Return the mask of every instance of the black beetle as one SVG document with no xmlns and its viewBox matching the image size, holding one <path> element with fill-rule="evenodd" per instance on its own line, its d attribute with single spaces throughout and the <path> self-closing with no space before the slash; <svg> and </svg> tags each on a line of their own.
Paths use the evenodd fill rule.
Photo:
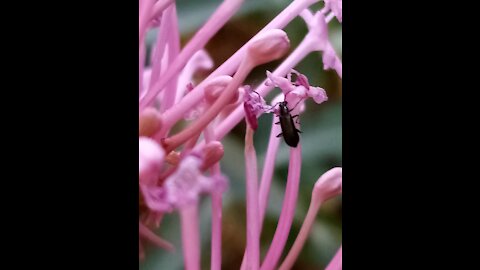
<svg viewBox="0 0 480 270">
<path fill-rule="evenodd" d="M 283 136 L 285 143 L 291 147 L 296 148 L 298 144 L 299 140 L 299 133 L 303 133 L 297 129 L 294 123 L 293 119 L 300 115 L 296 115 L 292 116 L 290 113 L 293 109 L 289 111 L 287 100 L 278 103 L 279 107 L 279 113 L 277 116 L 279 117 L 279 121 L 274 124 L 280 124 L 282 132 L 275 137 Z"/>
</svg>

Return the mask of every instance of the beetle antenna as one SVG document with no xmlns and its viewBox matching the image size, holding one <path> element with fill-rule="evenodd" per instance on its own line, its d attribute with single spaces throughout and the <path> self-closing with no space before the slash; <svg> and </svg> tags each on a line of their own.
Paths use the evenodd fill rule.
<svg viewBox="0 0 480 270">
<path fill-rule="evenodd" d="M 295 109 L 302 100 L 303 99 L 299 99 L 299 100 L 296 104 L 291 110 Z"/>
<path fill-rule="evenodd" d="M 296 108 L 301 101 L 302 101 L 301 97 L 299 100 L 295 105 L 290 111 L 291 111 Z M 284 101 L 287 103 L 286 97 L 288 97 L 286 96 L 294 91 L 292 90 L 293 91 L 289 91 L 285 96 Z"/>
</svg>

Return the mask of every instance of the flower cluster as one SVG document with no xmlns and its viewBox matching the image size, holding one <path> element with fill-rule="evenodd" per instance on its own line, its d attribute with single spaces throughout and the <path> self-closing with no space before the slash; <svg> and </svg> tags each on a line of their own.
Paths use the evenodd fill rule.
<svg viewBox="0 0 480 270">
<path fill-rule="evenodd" d="M 279 102 L 286 101 L 293 116 L 306 110 L 305 101 L 310 98 L 318 105 L 328 101 L 327 93 L 322 87 L 311 86 L 307 77 L 294 68 L 311 52 L 320 52 L 322 56 L 321 68 L 334 70 L 342 78 L 342 64 L 329 39 L 328 24 L 333 18 L 342 21 L 342 0 L 325 0 L 323 8 L 313 13 L 309 8 L 320 0 L 295 0 L 227 60 L 212 71 L 214 64 L 205 48 L 208 41 L 227 23 L 243 4 L 243 0 L 224 0 L 210 17 L 185 46 L 181 47 L 175 0 L 139 0 L 139 187 L 140 193 L 139 242 L 139 257 L 145 258 L 144 246 L 147 241 L 167 250 L 172 250 L 174 246 L 153 232 L 161 232 L 162 216 L 179 213 L 182 236 L 182 248 L 185 269 L 192 270 L 200 269 L 200 236 L 198 223 L 199 215 L 198 206 L 201 196 L 210 196 L 212 200 L 212 212 L 211 269 L 218 270 L 221 266 L 222 197 L 228 187 L 228 176 L 223 174 L 219 161 L 225 156 L 222 140 L 232 129 L 244 119 L 247 123 L 245 139 L 245 153 L 247 228 L 247 245 L 241 269 L 291 269 L 307 238 L 316 215 L 323 202 L 340 194 L 342 189 L 342 168 L 334 168 L 324 173 L 318 180 L 313 189 L 310 208 L 295 242 L 285 259 L 280 261 L 293 221 L 299 189 L 302 158 L 302 145 L 290 148 L 290 160 L 283 204 L 276 231 L 269 248 L 263 260 L 260 255 L 260 235 L 264 220 L 275 163 L 280 141 L 277 134 L 281 133 L 280 127 L 275 125 Z M 270 139 L 260 181 L 257 172 L 257 157 L 253 143 L 254 132 L 258 127 L 258 118 L 265 113 L 273 113 Z M 292 49 L 287 33 L 281 30 L 299 15 L 305 22 L 309 31 L 300 44 Z M 255 67 L 280 59 L 284 59 L 275 71 L 266 71 L 265 80 L 257 86 L 245 85 L 245 79 Z M 147 32 L 157 28 L 157 38 L 147 65 L 145 39 Z M 327 269 L 341 269 L 341 246 L 329 265 Z M 209 75 L 199 83 L 193 79 L 198 71 L 210 71 Z M 275 89 L 281 90 L 268 106 L 264 98 Z M 184 122 L 183 128 L 174 133 L 172 129 L 178 122 Z"/>
</svg>

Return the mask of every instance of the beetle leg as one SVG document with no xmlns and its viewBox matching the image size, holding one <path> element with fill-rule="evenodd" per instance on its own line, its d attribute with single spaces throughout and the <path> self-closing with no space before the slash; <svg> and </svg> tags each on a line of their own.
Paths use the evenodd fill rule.
<svg viewBox="0 0 480 270">
<path fill-rule="evenodd" d="M 298 116 L 300 115 L 296 115 L 292 116 L 292 119 L 297 118 L 295 122 L 295 123 L 299 124 L 299 120 Z"/>
<path fill-rule="evenodd" d="M 276 136 L 277 138 L 283 135 L 282 134 L 281 132 L 280 134 L 279 134 Z"/>
<path fill-rule="evenodd" d="M 279 125 L 277 124 L 280 124 L 280 121 L 277 122 L 275 124 Z"/>
<path fill-rule="evenodd" d="M 298 133 L 302 133 L 300 130 L 296 129 L 296 130 Z"/>
</svg>

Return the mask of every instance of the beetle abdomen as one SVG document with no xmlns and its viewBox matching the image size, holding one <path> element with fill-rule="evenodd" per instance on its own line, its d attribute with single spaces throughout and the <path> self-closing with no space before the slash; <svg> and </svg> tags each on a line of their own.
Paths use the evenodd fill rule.
<svg viewBox="0 0 480 270">
<path fill-rule="evenodd" d="M 299 136 L 294 123 L 293 119 L 292 119 L 289 114 L 287 117 L 280 116 L 280 123 L 282 130 L 282 135 L 284 139 L 285 142 L 291 147 L 297 147 L 299 140 Z"/>
</svg>

